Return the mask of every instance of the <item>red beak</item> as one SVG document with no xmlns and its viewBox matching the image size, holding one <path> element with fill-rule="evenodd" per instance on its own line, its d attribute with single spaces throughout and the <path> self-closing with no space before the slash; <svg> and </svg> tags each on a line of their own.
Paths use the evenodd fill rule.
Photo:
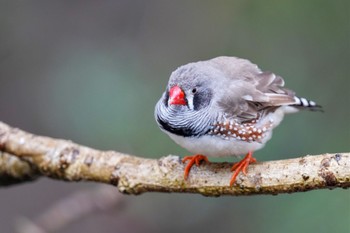
<svg viewBox="0 0 350 233">
<path fill-rule="evenodd" d="M 173 86 L 169 91 L 169 104 L 174 105 L 186 105 L 185 94 L 180 87 L 176 86 Z"/>
</svg>

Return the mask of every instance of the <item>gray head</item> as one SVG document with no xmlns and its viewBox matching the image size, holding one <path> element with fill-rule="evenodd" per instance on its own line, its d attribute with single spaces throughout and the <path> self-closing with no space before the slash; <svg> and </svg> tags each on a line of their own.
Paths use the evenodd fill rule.
<svg viewBox="0 0 350 233">
<path fill-rule="evenodd" d="M 171 74 L 166 90 L 157 104 L 155 113 L 157 121 L 160 127 L 165 130 L 172 133 L 184 136 L 199 136 L 206 133 L 209 129 L 211 120 L 215 118 L 215 112 L 210 110 L 214 104 L 213 100 L 215 95 L 214 89 L 219 85 L 218 78 L 223 75 L 220 70 L 216 69 L 205 61 L 201 62 L 191 63 L 180 67 Z"/>
<path fill-rule="evenodd" d="M 208 107 L 211 103 L 214 92 L 213 90 L 215 87 L 214 83 L 218 81 L 214 76 L 220 76 L 221 71 L 217 70 L 210 66 L 206 66 L 203 62 L 199 62 L 195 63 L 191 63 L 180 67 L 171 74 L 166 91 L 169 93 L 168 103 L 167 103 L 169 107 L 177 108 L 187 110 L 185 109 L 197 111 L 204 108 Z"/>
</svg>

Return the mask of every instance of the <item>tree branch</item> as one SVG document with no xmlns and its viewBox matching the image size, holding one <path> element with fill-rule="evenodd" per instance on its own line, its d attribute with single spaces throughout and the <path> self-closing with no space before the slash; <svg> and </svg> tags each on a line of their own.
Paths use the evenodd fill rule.
<svg viewBox="0 0 350 233">
<path fill-rule="evenodd" d="M 139 194 L 145 192 L 177 192 L 198 193 L 208 196 L 231 195 L 276 194 L 297 192 L 318 189 L 342 187 L 347 189 L 350 185 L 350 153 L 325 154 L 312 156 L 306 156 L 299 158 L 256 163 L 249 166 L 247 176 L 241 175 L 237 178 L 237 184 L 232 187 L 228 186 L 231 175 L 230 169 L 233 164 L 227 163 L 217 163 L 203 164 L 199 167 L 193 167 L 187 182 L 183 178 L 184 166 L 178 156 L 171 155 L 157 159 L 147 159 L 111 151 L 100 151 L 76 144 L 70 141 L 33 135 L 0 122 L 0 151 L 4 152 L 0 156 L 0 185 L 9 184 L 9 176 L 15 178 L 15 182 L 31 180 L 39 175 L 67 181 L 92 181 L 111 184 L 117 186 L 120 192 L 131 194 Z M 5 179 L 8 182 L 2 182 L 6 173 Z M 15 156 L 21 160 L 15 160 Z M 11 164 L 13 160 L 17 161 Z"/>
<path fill-rule="evenodd" d="M 10 185 L 24 182 L 28 181 L 32 181 L 36 179 L 40 174 L 35 168 L 31 166 L 31 164 L 27 162 L 22 160 L 15 156 L 7 153 L 0 150 L 0 186 L 6 186 Z"/>
</svg>

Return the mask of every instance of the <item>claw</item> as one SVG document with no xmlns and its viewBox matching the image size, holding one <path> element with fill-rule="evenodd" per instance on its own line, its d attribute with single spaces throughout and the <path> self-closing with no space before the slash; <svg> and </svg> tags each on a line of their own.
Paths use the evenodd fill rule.
<svg viewBox="0 0 350 233">
<path fill-rule="evenodd" d="M 236 179 L 240 172 L 242 172 L 245 176 L 247 173 L 247 168 L 250 163 L 255 163 L 256 161 L 257 160 L 253 157 L 252 156 L 252 152 L 249 152 L 242 160 L 237 163 L 236 163 L 232 166 L 231 171 L 235 171 L 234 172 L 230 181 L 230 186 L 231 186 L 235 183 Z"/>
<path fill-rule="evenodd" d="M 184 179 L 187 180 L 190 170 L 195 163 L 197 167 L 198 166 L 199 166 L 201 161 L 209 162 L 208 158 L 206 156 L 202 155 L 198 154 L 200 155 L 189 156 L 185 156 L 182 160 L 183 164 L 184 163 L 187 161 L 189 161 L 185 168 L 184 173 Z"/>
</svg>

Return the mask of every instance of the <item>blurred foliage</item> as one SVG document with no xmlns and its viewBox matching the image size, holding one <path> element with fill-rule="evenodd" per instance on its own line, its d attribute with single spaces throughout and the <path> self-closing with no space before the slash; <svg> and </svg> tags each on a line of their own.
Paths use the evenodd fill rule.
<svg viewBox="0 0 350 233">
<path fill-rule="evenodd" d="M 188 153 L 173 142 L 157 128 L 153 116 L 154 106 L 164 89 L 171 71 L 180 65 L 221 55 L 231 55 L 250 59 L 264 70 L 270 70 L 284 77 L 287 86 L 301 95 L 314 100 L 325 107 L 325 114 L 305 112 L 286 117 L 282 125 L 275 130 L 273 138 L 264 149 L 255 154 L 259 160 L 281 159 L 300 155 L 348 151 L 350 139 L 350 126 L 348 118 L 350 114 L 349 80 L 350 42 L 350 2 L 345 0 L 275 1 L 140 1 L 16 1 L 12 0 L 0 2 L 0 120 L 34 133 L 67 139 L 99 149 L 114 150 L 149 157 L 159 157 L 170 153 L 184 155 Z M 136 197 L 128 197 L 131 203 L 122 215 L 118 213 L 115 218 L 124 219 L 124 232 L 205 232 L 209 231 L 222 232 L 234 231 L 241 232 L 350 232 L 350 191 L 340 190 L 324 191 L 275 196 L 205 198 L 195 195 L 167 194 L 147 194 Z M 44 180 L 36 183 L 0 190 L 0 225 L 3 232 L 10 232 L 15 218 L 23 214 L 34 216 L 48 204 L 66 193 L 89 185 L 64 183 Z M 94 232 L 98 229 L 104 232 L 118 232 L 112 217 L 109 221 L 96 217 L 67 228 L 65 232 Z M 41 190 L 51 190 L 43 196 Z"/>
</svg>

